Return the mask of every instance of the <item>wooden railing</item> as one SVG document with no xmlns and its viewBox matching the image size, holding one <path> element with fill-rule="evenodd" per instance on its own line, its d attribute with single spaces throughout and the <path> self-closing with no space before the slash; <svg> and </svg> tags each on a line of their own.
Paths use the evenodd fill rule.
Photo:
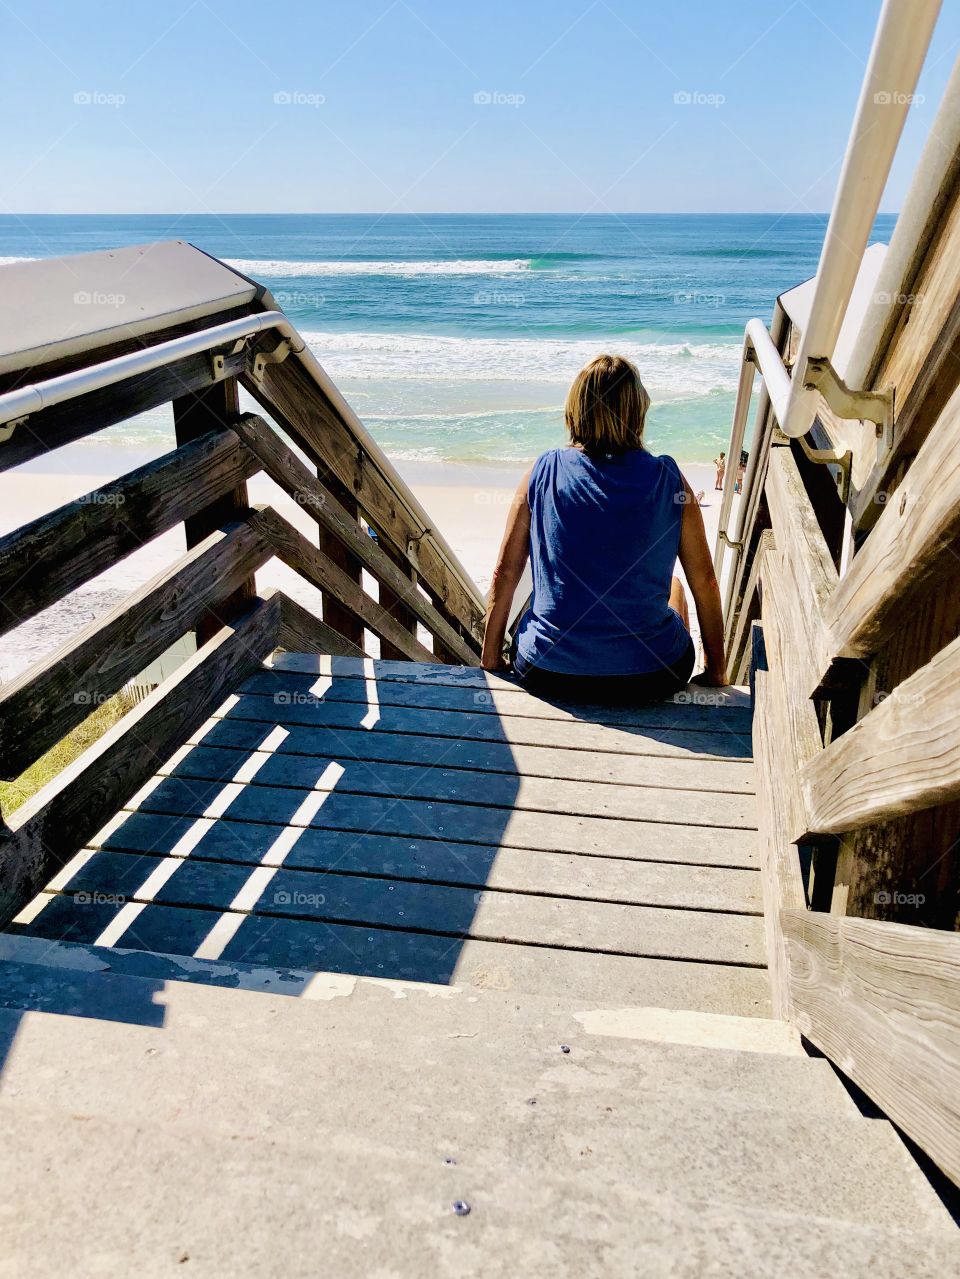
<svg viewBox="0 0 960 1279">
<path fill-rule="evenodd" d="M 0 777 L 13 780 L 187 633 L 196 635 L 197 653 L 8 819 L 0 833 L 0 922 L 6 922 L 140 787 L 243 677 L 276 647 L 363 657 L 367 633 L 377 637 L 382 656 L 478 664 L 484 600 L 423 518 L 418 504 L 368 439 L 359 435 L 337 397 L 294 358 L 262 366 L 262 346 L 251 343 L 126 380 L 30 415 L 0 445 L 0 470 L 16 464 L 172 398 L 177 445 L 173 451 L 0 539 L 0 634 L 28 621 L 157 536 L 183 524 L 188 549 L 177 561 L 0 690 Z M 323 618 L 276 590 L 257 592 L 255 574 L 275 556 L 322 592 Z M 246 481 L 262 471 L 317 525 L 313 541 L 270 506 L 250 507 Z M 312 465 L 307 465 L 264 417 L 238 412 L 239 381 L 243 381 Z M 377 583 L 374 594 L 365 589 L 363 571 Z"/>
<path fill-rule="evenodd" d="M 770 408 L 755 437 L 763 440 L 755 491 L 743 495 L 749 509 L 726 618 L 730 677 L 754 684 L 760 839 L 770 971 L 775 1008 L 825 1053 L 955 1180 L 960 1181 L 960 689 L 960 258 L 960 182 L 941 198 L 939 226 L 902 288 L 915 302 L 874 362 L 873 392 L 892 387 L 898 407 L 892 438 L 879 452 L 874 426 L 839 420 L 823 401 L 807 445 L 781 436 Z M 845 503 L 825 466 L 809 459 L 810 449 L 841 451 L 852 448 L 852 483 Z M 787 356 L 796 346 L 796 332 L 787 332 L 782 347 Z"/>
</svg>

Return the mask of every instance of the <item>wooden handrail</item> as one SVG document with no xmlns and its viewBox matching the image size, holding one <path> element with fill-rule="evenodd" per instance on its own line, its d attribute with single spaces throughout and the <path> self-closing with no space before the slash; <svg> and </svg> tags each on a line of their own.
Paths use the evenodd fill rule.
<svg viewBox="0 0 960 1279">
<path fill-rule="evenodd" d="M 921 448 L 902 483 L 890 495 L 876 523 L 825 607 L 829 649 L 840 656 L 866 658 L 877 652 L 902 623 L 902 607 L 931 583 L 942 569 L 944 552 L 950 553 L 960 537 L 960 451 L 956 445 L 960 431 L 960 391 L 952 399 L 951 408 Z"/>
<path fill-rule="evenodd" d="M 0 635 L 32 617 L 211 502 L 260 470 L 260 463 L 240 443 L 231 431 L 216 431 L 179 448 L 0 538 Z"/>
<path fill-rule="evenodd" d="M 241 383 L 314 462 L 326 467 L 356 497 L 361 513 L 379 536 L 388 539 L 419 577 L 420 585 L 428 591 L 434 604 L 478 643 L 482 640 L 485 603 L 474 585 L 447 553 L 436 530 L 424 525 L 403 500 L 394 482 L 363 449 L 345 421 L 298 362 L 290 360 L 264 367 L 262 379 L 242 378 Z"/>
<path fill-rule="evenodd" d="M 802 838 L 805 833 L 845 833 L 870 824 L 960 798 L 960 639 L 956 639 L 880 701 L 872 710 L 802 767 L 801 777 L 807 811 L 793 838 Z"/>
<path fill-rule="evenodd" d="M 251 525 L 267 539 L 280 559 L 319 589 L 330 592 L 356 617 L 379 637 L 387 640 L 412 660 L 429 662 L 437 660 L 432 652 L 425 647 L 378 603 L 369 596 L 326 555 L 273 509 L 267 506 L 257 508 L 250 518 Z"/>
<path fill-rule="evenodd" d="M 318 524 L 342 541 L 371 574 L 387 585 L 396 596 L 459 660 L 467 664 L 477 664 L 475 641 L 468 642 L 440 613 L 336 499 L 283 442 L 261 417 L 245 414 L 232 428 L 270 477 Z"/>
<path fill-rule="evenodd" d="M 0 927 L 4 926 L 71 856 L 134 795 L 164 761 L 210 714 L 238 682 L 254 670 L 276 645 L 282 600 L 279 592 L 268 592 L 231 625 L 223 628 L 174 674 L 12 815 L 6 831 L 0 837 Z"/>
<path fill-rule="evenodd" d="M 0 776 L 12 780 L 86 717 L 90 712 L 140 672 L 190 629 L 207 610 L 212 609 L 274 553 L 263 533 L 244 521 L 212 534 L 175 563 L 0 690 Z"/>
<path fill-rule="evenodd" d="M 281 600 L 280 622 L 277 638 L 279 647 L 297 652 L 319 653 L 365 660 L 362 650 L 288 596 L 282 595 Z"/>
</svg>

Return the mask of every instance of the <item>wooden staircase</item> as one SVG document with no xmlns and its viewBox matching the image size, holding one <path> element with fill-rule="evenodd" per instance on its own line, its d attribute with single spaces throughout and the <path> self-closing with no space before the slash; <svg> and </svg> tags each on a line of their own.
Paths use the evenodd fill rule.
<svg viewBox="0 0 960 1279">
<path fill-rule="evenodd" d="M 243 682 L 192 736 L 17 916 L 13 928 L 33 936 L 180 955 L 440 983 L 488 973 L 492 985 L 541 991 L 574 990 L 606 999 L 750 1015 L 767 1009 L 748 698 L 736 689 L 706 696 L 715 706 L 684 702 L 638 709 L 563 708 L 537 700 L 507 681 L 470 668 L 287 654 L 278 655 Z"/>
<path fill-rule="evenodd" d="M 800 880 L 783 808 L 796 802 L 796 761 L 784 745 L 783 720 L 810 728 L 783 683 L 793 643 L 779 644 L 802 603 L 782 594 L 805 559 L 789 537 L 740 590 L 731 619 L 738 678 L 754 677 L 758 690 L 690 688 L 662 706 L 608 709 L 550 704 L 477 667 L 484 601 L 454 555 L 263 289 L 184 244 L 21 267 L 25 289 L 48 297 L 47 317 L 0 335 L 0 467 L 12 467 L 147 408 L 172 403 L 175 450 L 0 540 L 0 631 L 40 615 L 150 539 L 183 525 L 185 555 L 0 691 L 0 772 L 11 780 L 177 642 L 195 654 L 6 821 L 0 836 L 0 1035 L 3 1041 L 4 1250 L 16 1273 L 316 1275 L 514 1274 L 811 1275 L 913 1276 L 951 1274 L 960 1259 L 942 1175 L 842 1076 L 846 1055 L 819 1056 L 783 1002 L 785 957 L 793 944 L 794 998 L 812 913 L 775 895 Z M 83 281 L 126 304 L 67 341 L 42 327 Z M 257 583 L 257 573 L 275 556 L 319 593 L 319 613 Z M 928 1041 L 920 1133 L 952 1104 L 930 1105 L 930 1077 L 952 1032 L 939 1026 Z M 762 583 L 767 669 L 741 660 L 751 637 Z M 252 508 L 245 484 L 257 474 L 274 485 L 275 502 Z M 838 982 L 826 970 L 806 988 L 832 1008 Z M 769 468 L 795 489 L 786 449 Z M 954 1129 L 934 1148 L 952 1169 Z M 767 482 L 776 534 L 776 478 Z"/>
</svg>

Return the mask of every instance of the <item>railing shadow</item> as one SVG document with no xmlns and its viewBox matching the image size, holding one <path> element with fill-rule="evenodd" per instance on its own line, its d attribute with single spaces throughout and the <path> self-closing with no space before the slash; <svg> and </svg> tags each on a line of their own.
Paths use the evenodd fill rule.
<svg viewBox="0 0 960 1279">
<path fill-rule="evenodd" d="M 237 964 L 334 972 L 436 983 L 451 983 L 512 813 L 520 782 L 505 728 L 486 689 L 436 684 L 420 687 L 379 677 L 367 680 L 336 673 L 331 678 L 265 671 L 251 680 L 195 745 L 185 749 L 130 815 L 57 886 L 60 890 L 23 930 L 54 939 L 137 949 Z"/>
</svg>

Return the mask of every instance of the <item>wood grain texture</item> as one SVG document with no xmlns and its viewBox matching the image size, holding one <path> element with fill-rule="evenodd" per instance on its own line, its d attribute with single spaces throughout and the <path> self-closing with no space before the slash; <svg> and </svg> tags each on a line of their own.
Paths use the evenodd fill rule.
<svg viewBox="0 0 960 1279">
<path fill-rule="evenodd" d="M 262 888 L 251 877 L 250 867 L 191 858 L 169 859 L 104 851 L 96 854 L 69 879 L 69 891 L 99 891 L 132 901 L 221 910 L 231 908 L 247 887 L 256 884 L 242 904 L 250 913 L 286 918 L 290 917 L 437 933 L 450 936 L 620 954 L 696 960 L 749 966 L 762 966 L 762 928 L 759 919 L 748 915 L 686 910 L 470 888 L 411 881 L 299 871 L 281 865 Z M 154 891 L 150 878 L 160 866 L 173 873 Z"/>
<path fill-rule="evenodd" d="M 546 896 L 759 915 L 761 909 L 759 872 L 753 870 L 594 857 L 424 839 L 410 839 L 376 833 L 355 834 L 347 840 L 333 831 L 310 829 L 303 832 L 283 860 L 284 866 L 294 869 L 530 893 Z M 214 824 L 188 855 L 192 858 L 257 866 L 275 836 L 275 827 L 244 827 L 242 840 L 225 824 Z M 161 815 L 131 814 L 98 847 L 134 854 L 149 853 L 174 856 L 180 827 Z"/>
<path fill-rule="evenodd" d="M 187 444 L 212 430 L 223 429 L 239 415 L 239 390 L 236 378 L 222 378 L 210 386 L 193 393 L 177 397 L 172 403 L 177 444 Z M 204 507 L 197 503 L 184 521 L 187 549 L 200 543 L 212 532 L 245 515 L 250 507 L 245 480 Z M 197 643 L 202 644 L 220 629 L 223 622 L 239 615 L 256 595 L 255 577 L 252 571 L 227 597 L 219 600 L 216 613 L 203 614 L 196 620 Z"/>
<path fill-rule="evenodd" d="M 960 447 L 960 390 L 954 394 L 936 429 L 922 446 L 905 477 L 893 494 L 827 605 L 828 648 L 836 655 L 860 658 L 872 657 L 902 624 L 903 611 L 918 595 L 934 586 L 942 573 L 944 555 L 953 555 L 960 533 Z"/>
<path fill-rule="evenodd" d="M 178 396 L 200 392 L 214 382 L 210 354 L 200 353 L 117 384 L 94 391 L 32 414 L 26 424 L 20 426 L 0 450 L 0 471 L 6 470 L 166 403 Z M 243 369 L 246 357 L 243 351 L 235 355 L 225 355 L 225 376 L 235 376 Z M 93 357 L 88 351 L 78 367 L 84 367 Z M 168 332 L 158 335 L 163 341 L 174 335 Z M 221 315 L 216 318 L 218 323 L 234 317 Z"/>
<path fill-rule="evenodd" d="M 263 535 L 244 522 L 211 534 L 168 569 L 161 573 L 0 690 L 0 757 L 4 778 L 13 779 L 102 703 L 196 625 L 201 616 L 218 615 L 218 600 L 227 600 L 273 553 Z"/>
<path fill-rule="evenodd" d="M 960 798 L 960 639 L 956 639 L 900 685 L 851 728 L 803 766 L 801 778 L 806 807 L 805 826 L 810 833 L 844 833 L 875 822 Z"/>
<path fill-rule="evenodd" d="M 289 652 L 277 654 L 267 661 L 267 666 L 272 670 L 304 675 L 321 675 L 342 678 L 376 679 L 381 684 L 392 683 L 438 685 L 492 691 L 513 692 L 523 697 L 529 696 L 512 675 L 485 671 L 475 665 L 456 665 L 375 659 L 354 660 L 335 658 L 322 654 Z M 712 706 L 722 715 L 728 710 L 750 711 L 751 703 L 748 688 L 728 686 L 723 688 L 700 690 L 711 699 L 699 704 Z M 678 719 L 686 715 L 686 707 L 697 704 L 692 697 L 698 686 L 694 686 L 677 695 L 676 700 L 662 704 L 675 706 Z"/>
<path fill-rule="evenodd" d="M 0 635 L 25 621 L 181 521 L 199 507 L 209 505 L 259 470 L 261 464 L 242 446 L 232 432 L 220 430 L 208 434 L 126 474 L 122 478 L 31 522 L 0 540 Z"/>
<path fill-rule="evenodd" d="M 244 837 L 240 824 L 255 823 L 273 825 L 278 833 L 285 828 L 319 828 L 349 832 L 383 834 L 598 856 L 739 868 L 755 868 L 757 861 L 755 832 L 737 827 L 701 826 L 684 823 L 682 810 L 675 813 L 676 821 L 646 821 L 555 813 L 385 795 L 368 795 L 336 789 L 322 793 L 322 804 L 315 797 L 305 806 L 303 793 L 291 788 L 263 785 L 243 787 L 231 800 L 224 817 Z M 170 777 L 154 780 L 129 802 L 139 811 L 197 818 L 223 790 L 223 782 Z"/>
<path fill-rule="evenodd" d="M 783 759 L 788 758 L 786 740 L 790 731 L 782 683 L 776 674 L 758 670 L 755 677 L 756 695 L 755 753 L 757 773 L 758 848 L 761 876 L 767 963 L 771 989 L 771 1001 L 776 1016 L 787 1016 L 789 1009 L 789 967 L 780 918 L 782 909 L 805 909 L 805 898 L 796 846 L 791 841 L 792 801 L 789 789 L 783 785 Z"/>
<path fill-rule="evenodd" d="M 753 793 L 755 772 L 750 762 L 668 751 L 657 739 L 651 739 L 647 756 L 598 750 L 572 750 L 547 746 L 433 736 L 416 731 L 416 721 L 411 732 L 390 732 L 383 728 L 317 727 L 290 725 L 275 748 L 278 755 L 293 754 L 468 769 L 488 772 L 699 791 Z M 195 742 L 238 749 L 256 749 L 269 730 L 269 723 L 228 717 L 209 721 L 190 739 Z"/>
<path fill-rule="evenodd" d="M 648 821 L 676 822 L 694 826 L 754 829 L 755 811 L 753 795 L 733 792 L 673 791 L 658 785 L 644 786 L 445 768 L 440 763 L 428 765 L 355 759 L 339 752 L 334 741 L 328 754 L 317 757 L 201 745 L 185 748 L 159 771 L 183 779 L 229 781 L 244 768 L 252 775 L 249 785 L 288 788 L 293 792 L 288 801 L 296 807 L 309 793 L 329 791 L 395 797 L 401 804 L 410 798 L 519 810 Z M 337 763 L 336 781 L 325 781 L 328 764 Z M 463 822 L 470 823 L 469 810 L 463 814 Z"/>
<path fill-rule="evenodd" d="M 243 617 L 211 639 L 169 679 L 13 814 L 0 843 L 0 923 L 7 923 L 34 893 L 143 785 L 157 767 L 223 699 L 227 692 L 275 646 L 281 605 L 277 592 L 255 602 Z"/>
<path fill-rule="evenodd" d="M 750 730 L 725 733 L 666 725 L 660 720 L 654 724 L 613 725 L 575 720 L 551 720 L 520 716 L 479 715 L 466 710 L 421 708 L 378 703 L 376 717 L 368 717 L 369 701 L 326 701 L 316 695 L 282 699 L 239 692 L 215 713 L 231 720 L 281 725 L 288 729 L 331 730 L 363 728 L 363 732 L 382 732 L 505 745 L 517 744 L 636 756 L 668 756 L 708 761 L 712 759 L 748 760 L 751 752 Z"/>
<path fill-rule="evenodd" d="M 287 596 L 283 596 L 281 603 L 281 612 L 277 643 L 289 649 L 363 659 L 362 651 L 336 631 L 318 618 L 309 610 Z"/>
<path fill-rule="evenodd" d="M 275 700 L 278 692 L 287 691 L 291 705 L 301 701 L 308 705 L 319 700 L 368 703 L 373 693 L 380 706 L 406 706 L 412 708 L 463 711 L 479 716 L 508 717 L 520 716 L 541 720 L 558 720 L 626 726 L 689 728 L 737 736 L 750 735 L 751 710 L 745 706 L 724 701 L 710 689 L 696 686 L 669 702 L 634 706 L 607 706 L 563 704 L 544 701 L 515 686 L 483 688 L 418 681 L 378 680 L 373 672 L 365 679 L 350 677 L 322 681 L 322 694 L 317 692 L 317 678 L 265 669 L 252 675 L 240 692 L 258 694 Z"/>
<path fill-rule="evenodd" d="M 364 517 L 408 560 L 449 620 L 462 626 L 478 642 L 482 640 L 484 603 L 474 585 L 463 577 L 416 517 L 399 498 L 392 481 L 358 442 L 351 429 L 296 360 L 266 367 L 261 385 L 246 377 L 242 383 L 251 394 L 317 462 L 328 467 L 348 490 L 354 493 Z"/>
<path fill-rule="evenodd" d="M 279 438 L 263 420 L 255 415 L 246 415 L 233 425 L 237 435 L 258 459 L 266 472 L 318 525 L 347 546 L 355 558 L 389 590 L 397 604 L 401 603 L 433 633 L 441 637 L 449 650 L 457 659 L 470 665 L 477 665 L 477 649 L 475 641 L 465 639 L 420 592 L 390 553 L 377 544 L 326 486 L 322 484 Z M 386 610 L 393 613 L 404 629 L 411 630 L 407 612 L 399 615 L 392 604 Z"/>
<path fill-rule="evenodd" d="M 791 1018 L 804 1035 L 831 1059 L 956 1182 L 960 1180 L 960 937 L 951 933 L 872 920 L 846 918 L 785 909 L 780 919 L 788 950 Z"/>
<path fill-rule="evenodd" d="M 960 252 L 960 186 L 955 179 L 951 190 L 945 194 L 944 207 L 913 282 L 897 328 L 890 337 L 875 374 L 874 387 L 889 385 L 895 388 L 896 412 L 893 447 L 878 461 L 868 453 L 855 469 L 856 493 L 851 507 L 856 528 L 868 527 L 885 509 L 875 501 L 882 491 L 888 504 L 892 493 L 925 440 L 933 432 L 960 379 L 960 298 L 958 294 L 957 263 Z"/>
<path fill-rule="evenodd" d="M 809 696 L 817 689 L 835 654 L 830 650 L 825 619 L 826 610 L 837 586 L 838 575 L 789 446 L 778 446 L 771 450 L 765 490 L 780 562 L 780 572 L 785 578 L 795 602 L 790 615 L 782 614 L 782 625 L 796 626 L 798 643 L 791 645 L 791 661 L 802 666 Z"/>
<path fill-rule="evenodd" d="M 251 524 L 270 542 L 279 558 L 291 568 L 321 590 L 336 596 L 339 602 L 380 638 L 388 640 L 414 660 L 429 661 L 433 656 L 426 648 L 375 601 L 340 567 L 270 507 L 259 507 L 251 517 Z"/>
</svg>

